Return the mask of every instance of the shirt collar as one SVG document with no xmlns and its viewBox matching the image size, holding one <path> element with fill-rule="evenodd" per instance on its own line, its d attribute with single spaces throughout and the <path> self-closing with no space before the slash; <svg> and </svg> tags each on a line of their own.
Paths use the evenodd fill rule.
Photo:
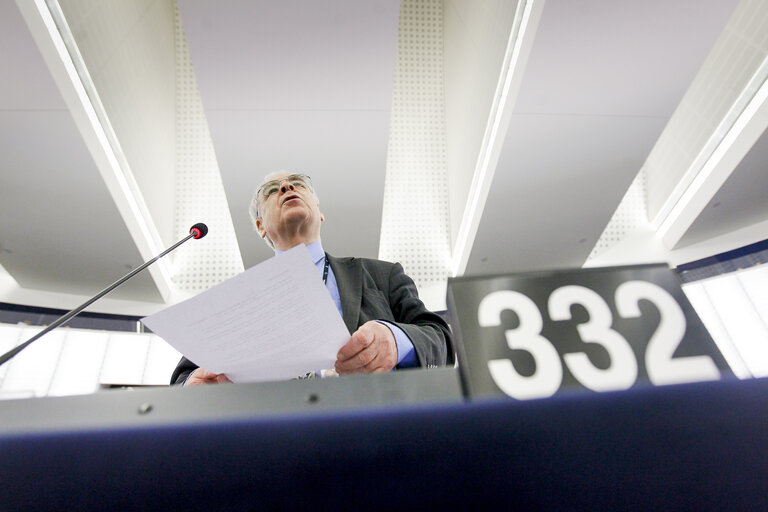
<svg viewBox="0 0 768 512">
<path fill-rule="evenodd" d="M 321 241 L 317 241 L 307 245 L 306 246 L 309 251 L 312 258 L 312 261 L 316 263 L 321 260 L 325 258 L 325 252 L 322 246 Z M 276 254 L 281 254 L 287 251 L 278 250 L 274 250 Z"/>
</svg>

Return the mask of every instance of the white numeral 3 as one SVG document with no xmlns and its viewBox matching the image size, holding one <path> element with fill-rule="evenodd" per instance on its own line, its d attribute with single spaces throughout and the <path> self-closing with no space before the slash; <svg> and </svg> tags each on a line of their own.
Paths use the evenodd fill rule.
<svg viewBox="0 0 768 512">
<path fill-rule="evenodd" d="M 547 339 L 540 335 L 543 324 L 541 316 L 534 302 L 524 294 L 512 291 L 496 291 L 484 297 L 478 308 L 478 320 L 481 327 L 500 326 L 500 313 L 505 310 L 513 310 L 519 318 L 519 326 L 515 329 L 506 330 L 505 335 L 508 346 L 513 350 L 525 350 L 531 354 L 535 363 L 535 370 L 532 376 L 523 376 L 518 373 L 509 359 L 495 359 L 488 362 L 489 371 L 496 384 L 509 396 L 519 399 L 527 399 L 551 396 L 558 390 L 562 381 L 562 368 L 557 351 Z"/>
<path fill-rule="evenodd" d="M 550 295 L 548 307 L 551 320 L 571 320 L 570 307 L 574 304 L 581 304 L 589 313 L 589 321 L 578 325 L 577 329 L 582 341 L 589 343 L 595 343 L 604 347 L 608 353 L 610 361 L 609 367 L 603 370 L 594 366 L 587 355 L 581 352 L 565 354 L 563 359 L 575 378 L 588 388 L 597 391 L 603 391 L 627 389 L 635 383 L 638 371 L 636 359 L 630 345 L 622 335 L 610 328 L 613 321 L 610 309 L 600 296 L 591 289 L 580 286 L 564 286 L 556 290 Z"/>
</svg>

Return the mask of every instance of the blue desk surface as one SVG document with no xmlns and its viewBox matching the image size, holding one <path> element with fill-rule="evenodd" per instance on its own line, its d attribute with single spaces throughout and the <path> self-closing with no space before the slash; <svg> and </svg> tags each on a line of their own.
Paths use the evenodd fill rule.
<svg viewBox="0 0 768 512">
<path fill-rule="evenodd" d="M 529 402 L 500 401 L 381 409 L 304 415 L 288 415 L 142 428 L 4 435 L 0 439 L 0 510 L 68 509 L 153 510 L 205 509 L 224 510 L 279 509 L 377 509 L 462 507 L 499 506 L 503 509 L 583 510 L 768 510 L 768 379 L 676 386 L 617 393 L 576 395 Z"/>
</svg>

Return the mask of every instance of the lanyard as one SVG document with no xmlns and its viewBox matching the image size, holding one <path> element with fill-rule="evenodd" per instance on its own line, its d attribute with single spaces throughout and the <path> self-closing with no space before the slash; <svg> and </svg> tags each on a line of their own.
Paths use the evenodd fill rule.
<svg viewBox="0 0 768 512">
<path fill-rule="evenodd" d="M 326 254 L 324 259 L 325 259 L 324 265 L 323 276 L 323 281 L 327 286 L 327 280 L 329 269 L 329 260 L 327 254 Z"/>
</svg>

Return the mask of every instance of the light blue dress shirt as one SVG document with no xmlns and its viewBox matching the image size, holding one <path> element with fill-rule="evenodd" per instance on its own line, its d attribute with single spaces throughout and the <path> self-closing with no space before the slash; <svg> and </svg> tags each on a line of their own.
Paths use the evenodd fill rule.
<svg viewBox="0 0 768 512">
<path fill-rule="evenodd" d="M 397 326 L 389 322 L 382 320 L 376 320 L 380 323 L 387 326 L 394 335 L 397 347 L 398 355 L 397 367 L 401 368 L 416 367 L 418 362 L 412 342 L 405 332 Z M 324 265 L 325 252 L 319 240 L 306 246 L 308 249 L 316 267 L 322 276 Z M 326 286 L 340 314 L 343 315 L 338 287 L 332 268 L 329 265 L 329 270 L 326 282 Z M 275 250 L 278 255 L 284 251 Z"/>
</svg>

